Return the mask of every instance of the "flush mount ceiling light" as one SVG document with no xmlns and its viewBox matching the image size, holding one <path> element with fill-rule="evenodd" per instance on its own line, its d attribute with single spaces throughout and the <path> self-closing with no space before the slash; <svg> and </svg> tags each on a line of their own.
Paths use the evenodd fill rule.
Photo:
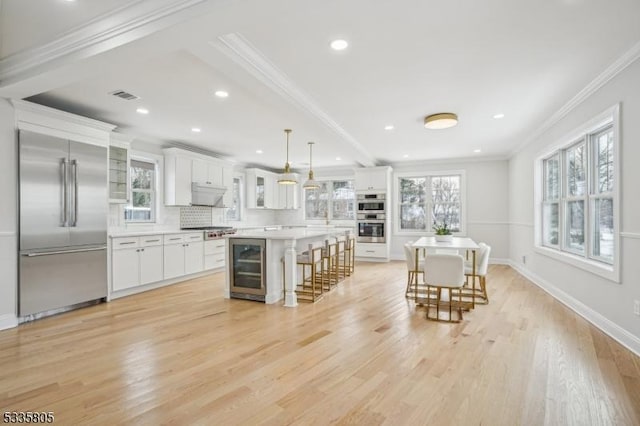
<svg viewBox="0 0 640 426">
<path fill-rule="evenodd" d="M 312 147 L 314 143 L 315 142 L 308 142 L 310 155 L 309 168 L 308 180 L 303 184 L 303 188 L 306 189 L 316 189 L 320 188 L 320 185 L 315 181 L 313 172 L 312 167 Z"/>
<path fill-rule="evenodd" d="M 297 180 L 294 174 L 290 171 L 289 152 L 289 136 L 292 130 L 290 129 L 285 129 L 284 131 L 286 135 L 286 161 L 283 172 L 280 177 L 277 183 L 284 185 L 293 185 L 297 184 Z"/>
<path fill-rule="evenodd" d="M 456 125 L 458 121 L 457 115 L 453 113 L 440 113 L 427 116 L 424 120 L 424 127 L 428 129 L 444 129 L 452 127 Z"/>
<path fill-rule="evenodd" d="M 330 44 L 330 45 L 333 50 L 340 51 L 345 49 L 348 47 L 348 43 L 346 40 L 340 39 L 336 39 L 338 40 L 333 40 Z"/>
</svg>

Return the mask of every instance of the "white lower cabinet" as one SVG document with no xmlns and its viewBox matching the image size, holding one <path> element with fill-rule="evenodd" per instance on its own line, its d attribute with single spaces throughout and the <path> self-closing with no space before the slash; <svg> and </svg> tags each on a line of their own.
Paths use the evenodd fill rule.
<svg viewBox="0 0 640 426">
<path fill-rule="evenodd" d="M 204 271 L 204 256 L 203 235 L 201 231 L 198 233 L 164 235 L 164 278 L 168 279 Z"/>
<path fill-rule="evenodd" d="M 224 267 L 226 262 L 225 247 L 225 239 L 219 239 L 217 240 L 209 240 L 204 242 L 204 269 L 207 270 L 219 268 Z"/>
<path fill-rule="evenodd" d="M 384 258 L 388 257 L 388 249 L 386 243 L 357 243 L 355 249 L 355 257 L 361 257 Z"/>
<path fill-rule="evenodd" d="M 118 291 L 162 280 L 163 276 L 163 257 L 162 236 L 114 238 L 112 242 L 112 285 L 113 291 Z"/>
</svg>

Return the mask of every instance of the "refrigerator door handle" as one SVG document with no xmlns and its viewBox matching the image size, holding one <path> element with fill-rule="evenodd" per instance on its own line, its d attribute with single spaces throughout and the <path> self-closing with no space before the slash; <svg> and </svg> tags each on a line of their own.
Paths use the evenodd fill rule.
<svg viewBox="0 0 640 426">
<path fill-rule="evenodd" d="M 106 250 L 106 246 L 102 246 L 100 247 L 91 248 L 85 249 L 61 250 L 62 251 L 39 252 L 37 252 L 22 254 L 22 256 L 31 257 L 45 256 L 49 255 L 66 254 L 75 253 L 88 252 Z"/>
<path fill-rule="evenodd" d="M 75 227 L 77 225 L 78 207 L 78 165 L 77 160 L 71 160 L 71 164 L 73 171 L 73 221 L 71 226 Z"/>
<path fill-rule="evenodd" d="M 62 199 L 62 222 L 61 227 L 68 227 L 68 184 L 67 163 L 67 159 L 63 158 L 61 161 L 61 171 L 63 184 Z"/>
</svg>

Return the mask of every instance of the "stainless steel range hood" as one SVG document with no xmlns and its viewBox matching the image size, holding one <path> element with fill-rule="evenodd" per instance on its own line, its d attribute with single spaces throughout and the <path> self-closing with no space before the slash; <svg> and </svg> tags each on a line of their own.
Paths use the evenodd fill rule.
<svg viewBox="0 0 640 426">
<path fill-rule="evenodd" d="M 192 200 L 191 205 L 198 206 L 225 207 L 223 203 L 223 197 L 227 189 L 226 187 L 213 185 L 211 184 L 200 182 L 194 182 L 192 185 Z"/>
</svg>

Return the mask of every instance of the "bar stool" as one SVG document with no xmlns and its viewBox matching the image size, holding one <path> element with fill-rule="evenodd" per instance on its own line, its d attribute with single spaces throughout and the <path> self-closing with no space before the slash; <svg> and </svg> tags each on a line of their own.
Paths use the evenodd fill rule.
<svg viewBox="0 0 640 426">
<path fill-rule="evenodd" d="M 345 232 L 346 241 L 344 261 L 343 264 L 345 268 L 345 272 L 348 277 L 354 272 L 355 260 L 355 234 L 349 230 Z"/>
<path fill-rule="evenodd" d="M 330 237 L 325 240 L 323 249 L 322 250 L 323 269 L 327 272 L 326 276 L 321 279 L 325 290 L 329 291 L 338 284 L 338 271 L 337 267 L 338 263 L 338 251 L 337 249 L 338 245 L 335 237 Z"/>
<path fill-rule="evenodd" d="M 347 239 L 345 235 L 341 235 L 336 237 L 337 249 L 337 255 L 336 268 L 337 272 L 338 280 L 341 281 L 347 276 L 347 260 L 346 258 L 347 254 L 346 250 L 347 244 Z"/>
<path fill-rule="evenodd" d="M 322 242 L 316 242 L 308 245 L 308 249 L 305 253 L 297 255 L 297 265 L 302 267 L 302 283 L 296 285 L 296 293 L 299 300 L 315 302 L 323 297 L 323 281 L 325 276 L 325 272 L 322 255 L 323 247 Z M 308 267 L 310 274 L 306 274 Z M 318 266 L 320 270 L 318 272 Z"/>
</svg>

